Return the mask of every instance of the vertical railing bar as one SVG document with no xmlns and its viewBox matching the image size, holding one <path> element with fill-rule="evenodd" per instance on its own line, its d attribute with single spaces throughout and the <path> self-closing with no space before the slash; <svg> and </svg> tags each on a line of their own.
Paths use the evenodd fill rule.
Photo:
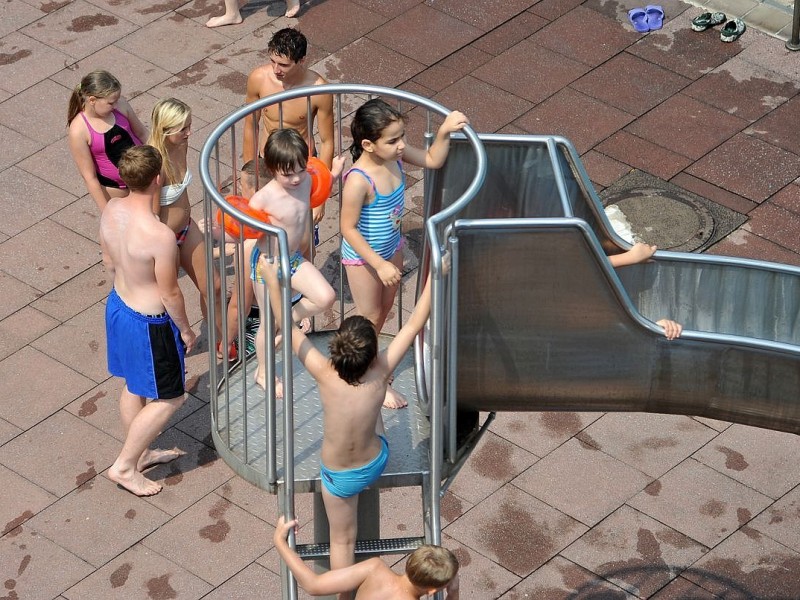
<svg viewBox="0 0 800 600">
<path fill-rule="evenodd" d="M 338 264 L 339 272 L 339 301 L 340 311 L 339 324 L 344 320 L 345 311 L 344 288 L 344 277 L 345 279 L 344 267 L 341 260 L 341 248 L 343 239 L 340 226 L 338 236 L 340 252 Z M 337 101 L 337 105 L 336 109 L 337 113 L 338 133 L 338 143 L 341 153 L 344 153 L 342 130 L 342 93 L 336 95 Z M 343 188 L 344 182 L 341 174 L 339 177 L 338 217 L 341 217 L 343 202 Z"/>
<path fill-rule="evenodd" d="M 457 329 L 458 297 L 459 288 L 457 275 L 459 266 L 459 244 L 457 236 L 452 231 L 449 239 L 450 253 L 450 271 L 447 277 L 449 284 L 449 305 L 447 329 L 448 340 L 445 364 L 447 401 L 448 411 L 448 437 L 447 458 L 451 463 L 455 462 L 457 454 L 457 395 L 456 391 L 457 371 Z"/>
<path fill-rule="evenodd" d="M 440 497 L 441 477 L 443 459 L 442 402 L 442 321 L 443 314 L 441 264 L 436 264 L 436 259 L 441 260 L 441 256 L 432 256 L 431 266 L 432 288 L 431 340 L 432 384 L 430 451 L 431 455 L 430 470 L 431 475 L 430 488 L 430 517 L 431 543 L 435 545 L 441 545 Z"/>
<path fill-rule="evenodd" d="M 218 397 L 217 362 L 215 348 L 215 338 L 216 336 L 215 327 L 209 327 L 209 359 L 212 366 L 209 378 L 211 397 Z M 225 387 L 225 417 L 226 447 L 231 450 L 230 427 L 230 400 L 229 389 L 227 383 L 228 376 L 226 372 L 225 377 L 226 384 Z M 221 182 L 219 141 L 214 145 L 215 157 L 215 163 L 216 187 L 218 188 Z M 213 296 L 213 272 L 207 272 L 207 284 L 210 291 L 209 296 Z M 213 257 L 207 243 L 207 260 L 211 260 Z M 210 203 L 205 217 L 210 219 L 211 208 Z M 209 311 L 213 311 L 213 306 L 208 306 Z M 219 414 L 215 410 L 215 417 Z"/>
<path fill-rule="evenodd" d="M 261 315 L 262 321 L 262 326 L 266 325 L 264 340 L 264 346 L 263 350 L 265 358 L 264 389 L 264 396 L 268 418 L 267 430 L 270 441 L 269 446 L 268 465 L 274 475 L 274 479 L 271 483 L 277 482 L 277 430 L 275 374 L 275 345 L 274 340 L 276 334 L 272 308 L 267 285 L 265 282 L 264 287 L 265 298 L 263 304 L 265 313 Z M 265 236 L 267 258 L 274 260 L 272 253 L 272 241 L 271 236 Z M 284 438 L 284 447 L 287 442 Z M 284 411 L 286 405 L 284 401 Z"/>
</svg>

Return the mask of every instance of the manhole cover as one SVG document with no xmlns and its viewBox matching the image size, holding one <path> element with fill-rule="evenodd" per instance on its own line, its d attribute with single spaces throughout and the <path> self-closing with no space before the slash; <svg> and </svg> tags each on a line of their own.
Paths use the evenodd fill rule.
<svg viewBox="0 0 800 600">
<path fill-rule="evenodd" d="M 688 252 L 704 250 L 723 238 L 746 220 L 744 216 L 714 202 L 687 191 L 673 184 L 638 170 L 634 170 L 601 193 L 601 198 L 605 206 L 615 205 L 624 214 L 636 239 L 657 246 L 661 250 L 668 250 Z"/>
<path fill-rule="evenodd" d="M 644 192 L 649 191 L 653 193 L 626 197 L 613 203 L 623 212 L 637 238 L 642 241 L 655 245 L 661 250 L 694 251 L 704 247 L 714 232 L 714 219 L 710 212 L 702 205 L 690 199 L 666 196 L 661 190 L 636 190 Z"/>
</svg>

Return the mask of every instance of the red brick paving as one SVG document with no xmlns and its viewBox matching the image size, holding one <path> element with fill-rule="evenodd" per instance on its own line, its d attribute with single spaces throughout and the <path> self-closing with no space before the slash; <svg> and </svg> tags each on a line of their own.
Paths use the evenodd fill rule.
<svg viewBox="0 0 800 600">
<path fill-rule="evenodd" d="M 733 45 L 720 43 L 716 32 L 692 33 L 688 23 L 701 9 L 665 0 L 665 28 L 642 36 L 631 31 L 625 12 L 636 4 L 586 0 L 441 0 L 317 0 L 306 5 L 298 21 L 283 18 L 280 3 L 245 7 L 243 25 L 210 31 L 202 25 L 222 1 L 19 0 L 5 3 L 0 28 L 0 322 L 0 525 L 0 575 L 8 598 L 277 598 L 280 583 L 270 534 L 277 511 L 275 497 L 237 478 L 215 454 L 209 436 L 207 357 L 202 349 L 188 358 L 190 397 L 162 435 L 162 443 L 184 447 L 188 455 L 151 473 L 166 485 L 161 495 L 141 501 L 118 489 L 104 476 L 122 438 L 116 407 L 121 382 L 106 377 L 101 307 L 109 286 L 96 243 L 97 212 L 66 150 L 64 120 L 67 96 L 84 72 L 105 67 L 118 76 L 138 113 L 146 116 L 156 98 L 175 95 L 195 109 L 192 161 L 216 122 L 241 104 L 248 70 L 266 60 L 266 43 L 274 30 L 295 23 L 311 38 L 308 62 L 333 81 L 373 83 L 415 91 L 468 113 L 478 131 L 554 133 L 572 138 L 595 185 L 607 188 L 636 167 L 747 216 L 747 221 L 708 251 L 800 265 L 800 143 L 795 126 L 800 115 L 797 55 L 786 52 L 781 41 L 751 30 Z M 565 413 L 501 413 L 443 500 L 444 541 L 462 560 L 462 598 L 653 598 L 659 600 L 749 597 L 784 599 L 800 597 L 800 479 L 797 475 L 798 438 L 707 419 L 639 414 Z M 420 530 L 418 490 L 382 491 L 382 528 L 389 533 Z M 201 319 L 194 291 L 182 278 L 193 320 Z M 297 509 L 305 524 L 311 520 L 310 498 L 301 497 Z M 190 189 L 199 216 L 200 181 Z M 322 228 L 327 240 L 335 233 L 333 219 Z M 361 100 L 347 97 L 349 113 Z"/>
</svg>

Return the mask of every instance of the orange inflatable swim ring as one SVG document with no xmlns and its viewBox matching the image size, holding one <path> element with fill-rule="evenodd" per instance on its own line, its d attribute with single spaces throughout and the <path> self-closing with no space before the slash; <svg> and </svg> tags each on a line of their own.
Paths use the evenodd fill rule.
<svg viewBox="0 0 800 600">
<path fill-rule="evenodd" d="M 222 226 L 227 234 L 233 237 L 238 238 L 240 234 L 240 225 L 242 228 L 242 234 L 245 239 L 255 239 L 261 237 L 264 233 L 241 223 L 230 215 L 223 214 L 222 210 L 218 209 L 216 215 L 216 221 L 218 225 Z M 231 195 L 226 197 L 227 202 L 235 208 L 261 222 L 270 223 L 269 214 L 262 210 L 250 207 L 248 199 L 241 196 Z"/>
<path fill-rule="evenodd" d="M 325 164 L 318 157 L 310 157 L 307 162 L 307 170 L 311 176 L 311 187 L 310 204 L 311 208 L 315 208 L 325 203 L 330 196 L 332 185 L 332 176 L 330 171 Z"/>
</svg>

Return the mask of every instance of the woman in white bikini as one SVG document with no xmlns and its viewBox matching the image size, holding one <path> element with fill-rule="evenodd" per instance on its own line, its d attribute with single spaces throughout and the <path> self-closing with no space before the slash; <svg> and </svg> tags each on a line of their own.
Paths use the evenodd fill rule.
<svg viewBox="0 0 800 600">
<path fill-rule="evenodd" d="M 179 266 L 183 268 L 200 292 L 202 315 L 207 319 L 208 294 L 207 287 L 205 239 L 198 226 L 192 218 L 187 188 L 193 179 L 187 164 L 188 141 L 191 131 L 191 109 L 183 102 L 174 98 L 158 100 L 153 109 L 151 123 L 151 132 L 147 143 L 160 151 L 163 160 L 161 193 L 158 202 L 154 201 L 154 211 L 163 223 L 167 224 L 176 234 L 176 241 L 179 248 Z M 219 336 L 221 321 L 220 302 L 217 300 L 214 321 Z M 215 270 L 214 275 L 214 294 L 219 298 L 220 280 Z"/>
</svg>

